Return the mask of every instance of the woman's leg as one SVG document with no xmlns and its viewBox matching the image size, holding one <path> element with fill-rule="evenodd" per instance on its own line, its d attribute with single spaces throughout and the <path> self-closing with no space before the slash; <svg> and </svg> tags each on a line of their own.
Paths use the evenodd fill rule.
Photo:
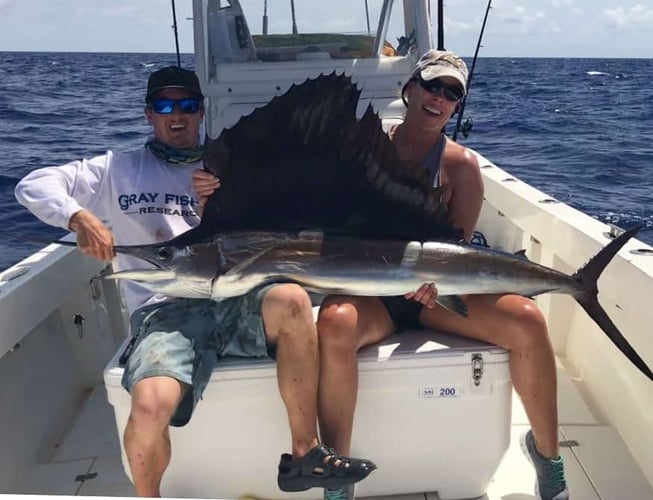
<svg viewBox="0 0 653 500">
<path fill-rule="evenodd" d="M 377 297 L 360 297 L 330 296 L 323 301 L 318 318 L 318 329 L 320 364 L 320 372 L 318 398 L 318 414 L 322 441 L 339 453 L 349 455 L 358 386 L 358 374 L 357 351 L 362 347 L 377 342 L 390 335 L 396 327 L 382 302 Z"/>
<path fill-rule="evenodd" d="M 465 317 L 447 310 L 438 305 L 431 309 L 423 308 L 419 320 L 425 327 L 442 330 L 495 344 L 510 351 L 510 370 L 513 384 L 522 401 L 534 434 L 536 447 L 542 456 L 549 458 L 558 456 L 558 428 L 556 390 L 557 385 L 555 360 L 544 317 L 534 302 L 524 297 L 515 295 L 473 295 L 465 298 L 469 315 Z"/>
</svg>

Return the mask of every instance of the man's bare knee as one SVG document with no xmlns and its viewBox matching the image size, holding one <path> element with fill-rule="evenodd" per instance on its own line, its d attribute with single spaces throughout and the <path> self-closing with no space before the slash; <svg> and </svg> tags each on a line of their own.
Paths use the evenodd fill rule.
<svg viewBox="0 0 653 500">
<path fill-rule="evenodd" d="M 130 419 L 133 424 L 138 425 L 146 425 L 155 426 L 163 428 L 168 426 L 169 422 L 177 407 L 183 390 L 183 384 L 173 379 L 166 381 L 162 385 L 161 380 L 154 380 L 154 378 L 147 378 L 138 382 L 134 387 L 132 391 L 132 397 Z"/>
<path fill-rule="evenodd" d="M 310 298 L 305 290 L 298 285 L 292 284 L 285 284 L 273 287 L 265 296 L 262 307 L 264 316 L 269 318 L 274 317 L 282 317 L 286 319 L 290 317 L 304 316 L 312 307 Z"/>
<path fill-rule="evenodd" d="M 285 284 L 274 287 L 266 294 L 262 304 L 261 309 L 267 342 L 272 344 L 276 344 L 286 338 L 292 338 L 294 343 L 298 342 L 297 335 L 303 342 L 317 345 L 317 341 L 312 312 L 312 306 L 310 298 L 305 290 L 296 284 Z"/>
</svg>

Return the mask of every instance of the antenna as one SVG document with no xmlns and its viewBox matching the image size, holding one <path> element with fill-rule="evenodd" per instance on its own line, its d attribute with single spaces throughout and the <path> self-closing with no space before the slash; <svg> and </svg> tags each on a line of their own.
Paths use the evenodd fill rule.
<svg viewBox="0 0 653 500">
<path fill-rule="evenodd" d="M 264 3 L 264 9 L 262 23 L 262 35 L 267 35 L 268 33 L 268 26 L 267 5 L 267 0 L 265 0 Z"/>
<path fill-rule="evenodd" d="M 466 88 L 467 86 L 467 92 L 460 105 L 456 126 L 452 137 L 453 141 L 456 141 L 458 132 L 461 128 L 461 124 L 464 112 L 466 101 L 470 91 L 472 78 L 480 47 L 489 12 L 491 8 L 491 0 L 488 0 L 488 2 L 485 13 L 484 18 L 475 51 L 471 68 L 469 73 Z M 467 137 L 472 126 L 466 122 L 462 127 L 463 136 Z"/>
<path fill-rule="evenodd" d="M 172 27 L 174 32 L 175 43 L 176 47 L 177 65 L 179 67 L 181 67 L 180 53 L 179 46 L 178 38 L 177 23 L 176 17 L 175 0 L 171 0 L 172 5 L 173 23 Z"/>
<path fill-rule="evenodd" d="M 437 50 L 445 50 L 444 43 L 444 13 L 443 0 L 438 0 L 437 7 Z"/>
</svg>

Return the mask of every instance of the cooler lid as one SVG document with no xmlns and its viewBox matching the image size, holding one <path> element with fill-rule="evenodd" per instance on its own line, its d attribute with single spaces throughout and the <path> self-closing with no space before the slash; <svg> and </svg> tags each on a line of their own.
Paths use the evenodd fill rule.
<svg viewBox="0 0 653 500">
<path fill-rule="evenodd" d="M 408 329 L 384 339 L 377 344 L 363 348 L 359 353 L 359 361 L 364 362 L 379 362 L 404 359 L 427 359 L 429 364 L 458 364 L 467 362 L 471 353 L 482 353 L 487 357 L 489 362 L 506 362 L 509 358 L 509 353 L 504 349 L 493 344 L 452 334 L 439 331 L 429 330 Z"/>
<path fill-rule="evenodd" d="M 359 353 L 360 370 L 389 368 L 384 362 L 392 361 L 398 367 L 406 362 L 415 367 L 421 364 L 428 366 L 460 365 L 469 363 L 473 353 L 483 353 L 486 363 L 501 363 L 509 361 L 509 353 L 504 349 L 492 344 L 439 331 L 411 329 L 391 336 L 377 344 L 363 348 Z M 241 358 L 233 358 L 219 359 L 210 379 L 274 377 L 277 373 L 274 361 L 269 359 Z M 129 340 L 125 339 L 122 346 L 109 363 L 104 372 L 105 384 L 109 386 L 120 386 L 123 369 L 119 364 L 119 359 Z"/>
</svg>

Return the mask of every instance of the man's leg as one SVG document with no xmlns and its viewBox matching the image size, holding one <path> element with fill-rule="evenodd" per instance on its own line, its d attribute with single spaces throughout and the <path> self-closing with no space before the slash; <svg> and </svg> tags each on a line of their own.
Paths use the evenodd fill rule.
<svg viewBox="0 0 653 500">
<path fill-rule="evenodd" d="M 348 297 L 330 296 L 323 301 L 318 320 L 319 349 L 320 359 L 319 405 L 319 421 L 322 440 L 339 453 L 349 455 L 358 387 L 358 367 L 357 352 L 361 347 L 377 342 L 390 335 L 394 329 L 394 325 L 384 305 L 377 297 Z"/>
<path fill-rule="evenodd" d="M 284 491 L 301 491 L 314 487 L 325 487 L 332 488 L 354 483 L 363 479 L 377 467 L 370 461 L 350 458 L 339 454 L 319 443 L 317 428 L 317 398 L 319 369 L 317 331 L 313 318 L 311 301 L 307 293 L 299 286 L 285 283 L 267 290 L 261 304 L 261 312 L 267 343 L 276 345 L 277 376 L 280 393 L 287 410 L 292 440 L 292 455 L 282 454 L 279 466 L 278 485 Z"/>
<path fill-rule="evenodd" d="M 132 401 L 131 412 L 124 433 L 124 446 L 129 463 L 136 494 L 145 497 L 159 497 L 162 476 L 170 461 L 171 453 L 168 427 L 171 419 L 185 391 L 185 386 L 173 378 L 160 376 L 143 379 L 136 383 L 132 389 Z"/>
<path fill-rule="evenodd" d="M 317 391 L 319 371 L 317 349 L 317 333 L 312 314 L 312 305 L 308 295 L 299 285 L 286 284 L 275 286 L 266 293 L 262 303 L 261 309 L 267 342 L 276 345 L 276 360 L 279 391 L 286 407 L 291 431 L 293 457 L 301 457 L 318 444 L 317 423 Z"/>
<path fill-rule="evenodd" d="M 171 451 L 168 425 L 182 426 L 188 422 L 206 384 L 216 360 L 216 348 L 214 338 L 216 325 L 215 302 L 206 300 L 177 300 L 145 307 L 133 313 L 131 328 L 139 340 L 129 358 L 125 367 L 122 384 L 132 395 L 131 411 L 124 433 L 124 445 L 136 492 L 139 496 L 160 497 L 160 485 L 163 474 L 170 461 Z"/>
</svg>

